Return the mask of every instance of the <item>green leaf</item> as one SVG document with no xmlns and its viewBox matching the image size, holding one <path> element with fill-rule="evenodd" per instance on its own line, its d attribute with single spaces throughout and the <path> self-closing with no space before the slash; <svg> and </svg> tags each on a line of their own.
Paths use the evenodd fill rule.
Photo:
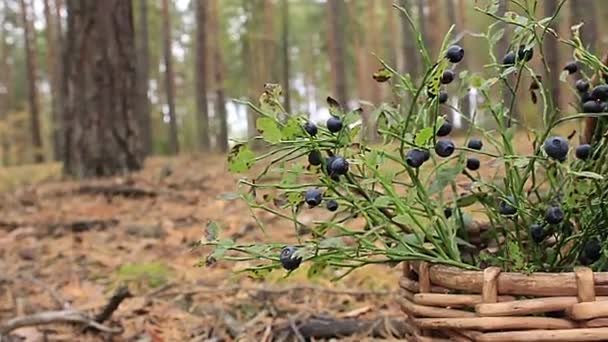
<svg viewBox="0 0 608 342">
<path fill-rule="evenodd" d="M 342 116 L 342 108 L 340 103 L 335 99 L 330 96 L 329 95 L 326 99 L 329 109 L 330 114 L 334 116 Z"/>
<path fill-rule="evenodd" d="M 290 117 L 287 122 L 285 126 L 282 129 L 282 135 L 283 139 L 288 140 L 292 139 L 301 135 L 302 133 L 302 129 L 300 125 L 295 117 Z"/>
<path fill-rule="evenodd" d="M 409 225 L 411 221 L 410 220 L 408 216 L 404 215 L 398 215 L 394 217 L 391 220 L 399 224 L 405 225 Z"/>
<path fill-rule="evenodd" d="M 568 173 L 569 174 L 573 175 L 578 177 L 587 178 L 598 180 L 602 180 L 605 178 L 601 175 L 590 171 L 575 171 L 569 170 Z"/>
<path fill-rule="evenodd" d="M 382 196 L 378 197 L 374 200 L 373 205 L 376 207 L 388 207 L 393 203 L 393 199 L 391 197 L 387 196 Z"/>
<path fill-rule="evenodd" d="M 281 141 L 283 134 L 278 126 L 277 122 L 272 119 L 268 117 L 259 117 L 256 121 L 256 126 L 257 130 L 261 133 L 265 141 L 272 143 L 277 143 Z"/>
<path fill-rule="evenodd" d="M 429 189 L 429 194 L 435 194 L 440 192 L 460 174 L 461 174 L 464 169 L 464 164 L 460 163 L 453 167 L 444 166 L 438 169 L 436 176 Z"/>
<path fill-rule="evenodd" d="M 213 221 L 209 221 L 207 224 L 206 229 L 206 234 L 207 232 L 206 239 L 209 241 L 213 241 L 217 240 L 221 228 L 217 222 Z"/>
<path fill-rule="evenodd" d="M 422 129 L 421 129 L 416 136 L 415 140 L 415 144 L 418 146 L 422 146 L 426 145 L 430 138 L 432 138 L 434 132 L 433 131 L 433 127 L 427 127 Z"/>
<path fill-rule="evenodd" d="M 228 158 L 229 164 L 229 171 L 236 173 L 241 173 L 246 171 L 250 169 L 253 164 L 255 159 L 255 155 L 247 145 L 243 144 L 239 144 L 234 146 L 229 154 Z"/>
<path fill-rule="evenodd" d="M 388 70 L 384 68 L 382 68 L 375 72 L 372 76 L 374 80 L 380 83 L 385 82 L 386 82 L 391 79 L 392 75 L 392 73 Z"/>
</svg>

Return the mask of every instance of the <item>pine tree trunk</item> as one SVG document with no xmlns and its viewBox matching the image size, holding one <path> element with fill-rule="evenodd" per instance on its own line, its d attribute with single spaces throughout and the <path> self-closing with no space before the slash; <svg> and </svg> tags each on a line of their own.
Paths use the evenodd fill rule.
<svg viewBox="0 0 608 342">
<path fill-rule="evenodd" d="M 103 1 L 93 0 L 67 0 L 68 21 L 63 59 L 65 76 L 62 86 L 65 102 L 63 119 L 65 158 L 64 173 L 77 177 L 110 176 L 142 168 L 144 154 L 136 110 L 137 93 L 136 56 L 132 1 L 128 0 Z"/>
<path fill-rule="evenodd" d="M 283 62 L 282 64 L 283 68 L 282 72 L 283 76 L 282 77 L 284 100 L 284 106 L 287 113 L 291 113 L 290 85 L 290 67 L 289 44 L 289 0 L 282 0 L 282 48 Z"/>
<path fill-rule="evenodd" d="M 559 108 L 561 99 L 560 86 L 560 80 L 559 80 L 561 69 L 558 42 L 556 38 L 551 35 L 546 35 L 544 41 L 544 52 L 547 65 L 550 70 L 546 72 L 544 78 L 550 81 L 550 88 L 553 104 Z M 557 0 L 544 0 L 544 11 L 545 17 L 551 17 L 557 10 Z M 555 18 L 551 26 L 556 30 L 559 26 L 559 19 Z"/>
<path fill-rule="evenodd" d="M 571 16 L 570 25 L 576 25 L 582 22 L 585 24 L 580 28 L 581 39 L 584 45 L 588 48 L 590 52 L 595 53 L 595 49 L 597 38 L 596 15 L 597 17 L 595 2 L 592 0 L 579 0 L 575 1 L 570 1 L 570 12 Z"/>
<path fill-rule="evenodd" d="M 165 68 L 165 88 L 167 100 L 169 123 L 169 150 L 171 154 L 178 154 L 180 149 L 179 146 L 177 124 L 175 109 L 175 92 L 174 77 L 172 55 L 172 49 L 171 28 L 169 4 L 169 0 L 162 0 L 162 17 L 163 27 L 162 31 L 163 35 L 163 49 Z"/>
<path fill-rule="evenodd" d="M 24 31 L 24 41 L 26 61 L 28 85 L 28 96 L 30 115 L 30 124 L 32 144 L 34 149 L 34 162 L 39 163 L 44 161 L 44 153 L 41 132 L 41 128 L 39 112 L 39 104 L 37 88 L 37 64 L 35 43 L 32 36 L 33 32 L 32 20 L 29 13 L 29 7 L 25 0 L 20 0 L 23 27 Z M 33 17 L 33 12 L 31 15 Z"/>
<path fill-rule="evenodd" d="M 347 84 L 345 62 L 346 64 L 345 38 L 344 31 L 345 21 L 344 0 L 328 0 L 329 24 L 329 45 L 332 70 L 335 76 L 333 93 L 344 109 L 348 108 Z"/>
<path fill-rule="evenodd" d="M 427 46 L 432 60 L 437 59 L 439 52 L 440 46 L 442 42 L 442 34 L 444 31 L 441 16 L 442 13 L 445 12 L 445 8 L 441 6 L 440 1 L 432 0 L 427 2 L 429 14 L 430 15 L 426 16 L 428 22 L 428 26 L 429 30 L 425 35 L 427 39 L 429 45 Z"/>
<path fill-rule="evenodd" d="M 6 125 L 10 106 L 9 100 L 11 88 L 10 81 L 10 67 L 8 58 L 9 56 L 9 47 L 6 41 L 6 30 L 7 20 L 5 15 L 0 23 L 0 122 Z M 0 135 L 0 152 L 2 155 L 2 165 L 7 167 L 10 163 L 9 155 L 10 151 L 10 143 L 5 130 Z M 5 125 L 4 130 L 9 129 Z M 2 5 L 6 6 L 6 2 Z"/>
<path fill-rule="evenodd" d="M 207 34 L 206 29 L 208 0 L 195 0 L 196 20 L 196 82 L 195 87 L 196 91 L 197 117 L 197 133 L 199 137 L 199 142 L 200 148 L 204 151 L 208 151 L 210 148 L 209 125 L 209 121 L 207 97 L 207 72 L 206 68 L 207 58 Z"/>
<path fill-rule="evenodd" d="M 60 95 L 57 65 L 58 64 L 57 49 L 60 49 L 56 22 L 56 18 L 52 12 L 49 0 L 43 0 L 46 26 L 45 33 L 46 33 L 47 53 L 47 68 L 50 80 L 51 96 L 51 114 L 53 131 L 52 129 L 53 156 L 55 160 L 61 160 L 61 156 L 60 154 L 61 148 L 60 143 L 61 139 L 60 132 L 61 132 L 60 125 L 61 121 L 59 115 L 58 99 Z"/>
<path fill-rule="evenodd" d="M 216 138 L 217 149 L 222 152 L 227 152 L 229 148 L 228 139 L 228 133 L 227 116 L 224 89 L 223 61 L 221 40 L 221 33 L 219 21 L 220 19 L 219 10 L 220 0 L 213 0 L 211 3 L 212 8 L 210 20 L 211 27 L 210 30 L 210 36 L 213 40 L 212 48 L 213 58 L 214 73 L 215 99 L 215 116 L 218 127 Z"/>
<path fill-rule="evenodd" d="M 404 16 L 400 17 L 403 46 L 402 44 L 403 64 L 400 68 L 409 74 L 414 81 L 418 78 L 419 73 L 418 69 L 419 61 L 416 45 L 416 38 L 411 26 L 407 19 Z M 400 4 L 411 16 L 412 10 L 411 0 L 401 0 Z"/>
<path fill-rule="evenodd" d="M 426 26 L 426 22 L 424 10 L 425 6 L 425 0 L 417 0 L 417 4 L 418 24 L 418 30 L 419 30 L 422 37 L 424 43 L 427 48 L 427 50 L 430 46 L 429 38 L 427 33 Z"/>
<path fill-rule="evenodd" d="M 138 31 L 136 36 L 138 41 L 137 48 L 138 66 L 138 89 L 137 114 L 139 118 L 143 147 L 145 155 L 151 154 L 152 148 L 152 133 L 150 111 L 150 101 L 148 96 L 149 86 L 149 61 L 150 57 L 149 52 L 148 7 L 148 0 L 139 0 L 138 8 L 139 14 Z"/>
</svg>

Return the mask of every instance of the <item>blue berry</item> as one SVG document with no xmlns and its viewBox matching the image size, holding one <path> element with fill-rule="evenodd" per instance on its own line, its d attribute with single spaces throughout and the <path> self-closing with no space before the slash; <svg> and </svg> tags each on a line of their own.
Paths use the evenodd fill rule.
<svg viewBox="0 0 608 342">
<path fill-rule="evenodd" d="M 327 120 L 326 126 L 327 125 L 328 130 L 333 133 L 337 133 L 338 132 L 342 129 L 343 125 L 342 120 L 339 118 L 332 116 Z"/>
<path fill-rule="evenodd" d="M 516 60 L 516 54 L 513 52 L 509 52 L 503 57 L 503 61 L 502 62 L 504 66 L 511 66 L 515 64 Z"/>
<path fill-rule="evenodd" d="M 441 78 L 441 83 L 443 84 L 447 84 L 451 83 L 454 79 L 455 78 L 455 74 L 453 70 L 449 69 L 448 69 L 444 71 Z"/>
<path fill-rule="evenodd" d="M 314 150 L 310 152 L 308 156 L 308 160 L 309 164 L 316 166 L 321 165 L 323 159 L 320 151 L 316 150 Z"/>
<path fill-rule="evenodd" d="M 280 260 L 282 267 L 288 271 L 292 271 L 296 269 L 300 266 L 302 260 L 301 257 L 297 256 L 297 248 L 292 246 L 287 246 L 282 249 L 280 255 Z"/>
<path fill-rule="evenodd" d="M 338 208 L 339 207 L 338 203 L 334 200 L 328 200 L 326 204 L 327 211 L 328 210 L 332 212 L 335 212 Z"/>
<path fill-rule="evenodd" d="M 547 139 L 544 144 L 544 149 L 547 155 L 551 158 L 555 159 L 559 161 L 564 161 L 566 158 L 568 153 L 569 147 L 568 141 L 562 137 L 554 136 Z"/>
<path fill-rule="evenodd" d="M 450 134 L 453 128 L 453 126 L 450 121 L 446 120 L 444 120 L 442 124 L 437 131 L 436 135 L 440 137 L 446 136 Z"/>
<path fill-rule="evenodd" d="M 438 140 L 435 146 L 435 152 L 441 157 L 449 157 L 454 152 L 455 148 L 455 146 L 453 142 L 449 140 Z"/>
<path fill-rule="evenodd" d="M 579 159 L 584 160 L 588 159 L 591 154 L 591 149 L 592 151 L 591 145 L 587 144 L 584 144 L 577 146 L 575 150 L 575 156 Z"/>
<path fill-rule="evenodd" d="M 526 48 L 525 45 L 520 45 L 519 49 L 518 50 L 517 56 L 520 61 L 522 60 L 526 62 L 530 61 L 533 57 L 533 48 Z"/>
<path fill-rule="evenodd" d="M 584 93 L 588 91 L 590 87 L 589 82 L 585 80 L 581 79 L 580 79 L 575 82 L 575 86 L 578 92 L 580 93 Z"/>
<path fill-rule="evenodd" d="M 569 74 L 573 74 L 577 72 L 579 68 L 578 67 L 578 63 L 577 65 L 576 61 L 570 61 L 565 65 L 563 69 L 567 71 L 568 71 Z"/>
<path fill-rule="evenodd" d="M 315 189 L 309 189 L 305 192 L 304 197 L 305 202 L 311 207 L 314 207 L 319 205 L 322 201 L 322 193 L 319 189 L 313 188 Z"/>
<path fill-rule="evenodd" d="M 473 171 L 478 170 L 480 167 L 480 163 L 479 159 L 472 157 L 468 157 L 466 163 L 466 168 Z"/>
<path fill-rule="evenodd" d="M 532 224 L 530 227 L 530 235 L 533 241 L 537 243 L 540 243 L 545 238 L 545 234 L 544 230 L 542 226 L 538 224 Z"/>
<path fill-rule="evenodd" d="M 467 145 L 468 148 L 475 150 L 481 150 L 483 145 L 483 142 L 479 139 L 478 139 L 472 138 L 474 139 L 470 139 Z"/>
<path fill-rule="evenodd" d="M 316 135 L 318 131 L 317 127 L 314 123 L 310 122 L 306 122 L 304 125 L 304 130 L 311 136 L 316 136 Z"/>
<path fill-rule="evenodd" d="M 335 157 L 331 162 L 329 166 L 329 173 L 333 175 L 344 175 L 348 172 L 349 168 L 349 163 L 342 157 Z"/>
<path fill-rule="evenodd" d="M 416 168 L 420 167 L 425 161 L 427 161 L 430 156 L 430 155 L 427 150 L 416 149 L 412 149 L 407 152 L 405 160 L 407 164 L 411 167 Z"/>
<path fill-rule="evenodd" d="M 440 104 L 442 104 L 446 103 L 449 97 L 448 93 L 444 91 L 440 91 L 439 93 L 438 100 Z"/>
<path fill-rule="evenodd" d="M 499 205 L 499 213 L 502 215 L 508 216 L 513 215 L 517 213 L 517 209 L 510 203 L 514 203 L 514 198 L 511 196 L 509 196 L 506 201 L 505 199 L 501 200 L 500 204 Z"/>
<path fill-rule="evenodd" d="M 603 107 L 602 103 L 594 100 L 588 100 L 583 103 L 582 107 L 582 111 L 585 113 L 600 113 L 603 111 Z"/>
<path fill-rule="evenodd" d="M 560 207 L 554 206 L 556 207 L 550 207 L 546 210 L 545 215 L 545 221 L 550 224 L 557 224 L 561 222 L 564 218 L 564 213 Z"/>
<path fill-rule="evenodd" d="M 452 45 L 447 49 L 446 54 L 446 58 L 452 63 L 458 63 L 463 59 L 464 55 L 464 50 L 461 46 L 457 45 Z"/>
</svg>

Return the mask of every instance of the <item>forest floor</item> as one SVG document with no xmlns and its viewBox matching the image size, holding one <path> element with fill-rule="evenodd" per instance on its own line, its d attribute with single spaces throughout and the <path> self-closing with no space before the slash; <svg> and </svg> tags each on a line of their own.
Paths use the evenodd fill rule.
<svg viewBox="0 0 608 342">
<path fill-rule="evenodd" d="M 218 195 L 236 190 L 236 178 L 228 174 L 224 157 L 188 157 L 176 158 L 151 158 L 143 171 L 124 177 L 82 182 L 63 181 L 59 179 L 59 165 L 17 167 L 0 169 L 0 331 L 11 319 L 49 311 L 66 310 L 79 319 L 91 319 L 105 308 L 110 298 L 122 285 L 127 285 L 131 295 L 122 302 L 103 326 L 123 329 L 119 334 L 84 330 L 82 324 L 58 324 L 27 326 L 11 331 L 10 341 L 231 341 L 303 340 L 301 335 L 323 336 L 324 330 L 357 329 L 365 332 L 343 339 L 353 341 L 372 340 L 371 331 L 379 333 L 403 323 L 404 317 L 395 301 L 400 267 L 376 266 L 363 268 L 338 283 L 330 283 L 330 276 L 307 280 L 305 266 L 285 280 L 283 271 L 275 271 L 262 282 L 234 273 L 239 265 L 221 262 L 210 267 L 194 266 L 210 252 L 204 248 L 192 249 L 191 244 L 203 237 L 208 220 L 217 220 L 224 228 L 221 234 L 239 242 L 264 240 L 264 236 L 251 217 L 245 203 L 219 200 Z M 295 241 L 294 228 L 269 216 L 263 218 L 273 241 Z"/>
</svg>

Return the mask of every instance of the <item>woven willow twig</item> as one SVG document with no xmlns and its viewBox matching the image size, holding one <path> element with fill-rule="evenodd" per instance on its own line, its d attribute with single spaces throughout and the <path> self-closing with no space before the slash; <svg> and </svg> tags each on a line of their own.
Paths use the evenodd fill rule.
<svg viewBox="0 0 608 342">
<path fill-rule="evenodd" d="M 502 272 L 499 268 L 491 267 L 481 271 L 467 271 L 440 265 L 431 265 L 424 262 L 404 263 L 403 276 L 400 282 L 403 295 L 398 301 L 408 318 L 408 322 L 413 326 L 411 338 L 415 341 L 560 341 L 608 341 L 608 273 L 601 272 L 593 273 L 588 267 L 579 267 L 569 273 L 539 273 L 525 274 L 510 272 Z M 546 318 L 541 316 L 550 313 Z"/>
</svg>

